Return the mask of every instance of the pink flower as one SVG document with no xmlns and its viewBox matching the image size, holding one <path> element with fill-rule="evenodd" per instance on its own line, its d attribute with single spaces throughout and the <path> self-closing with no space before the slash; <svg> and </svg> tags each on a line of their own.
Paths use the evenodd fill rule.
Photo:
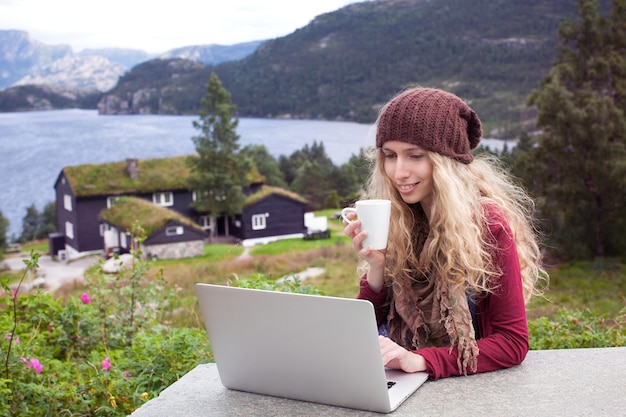
<svg viewBox="0 0 626 417">
<path fill-rule="evenodd" d="M 29 359 L 29 360 L 25 358 L 21 358 L 21 361 L 27 363 L 28 367 L 35 370 L 37 374 L 41 373 L 43 369 L 43 365 L 40 363 L 38 359 L 34 358 Z"/>
<path fill-rule="evenodd" d="M 110 357 L 106 357 L 102 362 L 101 366 L 103 371 L 108 372 L 111 367 Z"/>
<path fill-rule="evenodd" d="M 129 377 L 130 379 L 131 375 L 128 370 L 124 370 L 123 374 L 124 378 L 128 379 Z"/>
<path fill-rule="evenodd" d="M 80 297 L 81 301 L 85 304 L 88 304 L 92 301 L 87 293 L 82 293 Z"/>
<path fill-rule="evenodd" d="M 5 337 L 6 339 L 10 339 L 13 338 L 13 342 L 17 344 L 21 343 L 20 342 L 20 338 L 21 337 L 17 336 L 14 337 L 12 333 L 7 333 Z"/>
</svg>

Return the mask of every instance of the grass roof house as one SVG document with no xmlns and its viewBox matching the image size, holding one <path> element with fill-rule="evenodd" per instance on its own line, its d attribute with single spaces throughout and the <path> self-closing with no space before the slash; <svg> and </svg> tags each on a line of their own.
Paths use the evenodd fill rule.
<svg viewBox="0 0 626 417">
<path fill-rule="evenodd" d="M 105 209 L 100 212 L 101 223 L 107 226 L 103 237 L 105 253 L 120 253 L 128 251 L 132 246 L 132 239 L 137 227 L 140 227 L 145 236 L 142 250 L 145 255 L 152 258 L 171 259 L 202 256 L 204 252 L 204 240 L 207 234 L 199 225 L 188 218 L 173 210 L 156 205 L 146 200 L 135 197 L 122 197 L 116 201 L 112 207 Z"/>
<path fill-rule="evenodd" d="M 112 227 L 120 232 L 128 229 L 127 219 L 138 220 L 145 229 L 154 232 L 161 231 L 167 235 L 168 225 L 159 223 L 155 219 L 167 218 L 173 228 L 176 222 L 190 232 L 200 229 L 208 233 L 210 225 L 207 213 L 199 213 L 191 207 L 195 199 L 195 192 L 189 189 L 187 182 L 190 172 L 185 156 L 140 160 L 132 158 L 116 162 L 63 167 L 55 182 L 57 222 L 57 233 L 50 237 L 51 256 L 59 257 L 61 252 L 70 259 L 89 253 L 101 253 L 105 248 L 105 235 Z M 296 194 L 283 189 L 263 185 L 257 175 L 250 179 L 252 186 L 245 190 L 246 200 L 241 213 L 231 217 L 217 215 L 218 220 L 215 224 L 217 241 L 238 241 L 248 245 L 280 239 L 306 235 L 304 214 L 308 206 L 306 200 Z M 129 201 L 124 201 L 125 212 L 120 214 L 113 210 L 115 203 L 124 197 L 135 197 Z M 169 210 L 144 211 L 154 206 Z M 143 200 L 151 205 L 140 204 L 139 200 Z M 170 217 L 174 212 L 181 217 Z M 196 224 L 196 229 L 189 225 Z"/>
</svg>

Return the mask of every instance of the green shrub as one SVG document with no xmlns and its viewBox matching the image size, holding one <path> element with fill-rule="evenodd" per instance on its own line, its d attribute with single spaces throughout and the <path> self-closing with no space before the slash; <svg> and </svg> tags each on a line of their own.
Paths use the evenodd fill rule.
<svg viewBox="0 0 626 417">
<path fill-rule="evenodd" d="M 214 361 L 204 328 L 173 328 L 166 325 L 170 313 L 181 308 L 175 292 L 159 272 L 153 279 L 145 279 L 154 262 L 140 258 L 141 252 L 133 252 L 135 261 L 132 268 L 116 275 L 95 274 L 88 282 L 89 292 L 63 300 L 47 294 L 24 295 L 9 287 L 9 279 L 1 281 L 5 292 L 0 298 L 0 415 L 39 416 L 126 416 L 199 364 Z M 543 317 L 529 321 L 531 349 L 548 349 L 626 346 L 626 310 L 622 310 L 614 320 L 586 309 L 582 311 L 563 309 L 550 318 Z M 245 288 L 312 294 L 323 294 L 315 286 L 304 284 L 296 275 L 277 281 L 258 273 L 250 279 L 235 280 L 230 284 Z M 31 251 L 31 258 L 21 279 L 32 269 L 37 268 L 38 255 Z"/>
<path fill-rule="evenodd" d="M 589 348 L 605 347 L 626 346 L 626 321 L 624 316 L 611 320 L 588 309 L 581 311 L 576 311 L 561 309 L 551 319 L 544 317 L 529 321 L 530 343 L 531 349 L 537 350 L 546 349 Z"/>
<path fill-rule="evenodd" d="M 321 291 L 314 287 L 309 285 L 302 285 L 302 281 L 294 273 L 280 280 L 274 280 L 267 278 L 262 274 L 256 274 L 251 280 L 244 280 L 238 279 L 233 282 L 233 285 L 238 287 L 245 288 L 264 290 L 296 293 L 316 295 L 322 295 Z"/>
<path fill-rule="evenodd" d="M 83 415 L 126 416 L 199 364 L 214 361 L 204 329 L 172 329 L 162 324 L 166 313 L 177 306 L 174 289 L 169 288 L 160 275 L 146 283 L 144 279 L 152 261 L 141 259 L 141 251 L 133 251 L 134 261 L 133 267 L 116 275 L 99 274 L 88 284 L 90 293 L 68 299 L 65 303 L 49 294 L 21 295 L 19 286 L 29 271 L 38 267 L 38 256 L 31 251 L 31 259 L 18 286 L 10 289 L 8 282 L 1 282 L 5 292 L 0 300 L 0 306 L 6 306 L 0 316 L 0 359 L 3 367 L 0 371 L 0 415 L 39 416 Z"/>
</svg>

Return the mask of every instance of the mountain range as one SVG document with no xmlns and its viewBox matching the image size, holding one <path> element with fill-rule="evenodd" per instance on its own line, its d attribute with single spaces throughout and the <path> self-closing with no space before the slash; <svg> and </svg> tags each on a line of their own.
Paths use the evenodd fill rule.
<svg viewBox="0 0 626 417">
<path fill-rule="evenodd" d="M 0 90 L 12 87 L 30 85 L 51 85 L 57 88 L 67 88 L 90 89 L 102 92 L 107 91 L 114 87 L 121 76 L 137 64 L 156 58 L 166 59 L 179 58 L 196 61 L 208 65 L 216 65 L 226 61 L 241 59 L 255 50 L 263 41 L 254 41 L 228 46 L 212 44 L 181 47 L 158 54 L 149 54 L 142 50 L 118 48 L 86 49 L 76 54 L 69 45 L 48 45 L 32 38 L 26 31 L 12 30 L 0 30 Z"/>
<path fill-rule="evenodd" d="M 84 97 L 79 105 L 90 108 L 96 101 L 99 114 L 197 114 L 210 74 L 216 72 L 225 88 L 230 91 L 240 117 L 298 118 L 354 121 L 372 123 L 383 103 L 394 94 L 409 86 L 418 85 L 442 88 L 457 94 L 469 102 L 482 118 L 486 136 L 501 138 L 517 137 L 520 132 L 534 129 L 535 111 L 526 106 L 526 98 L 548 73 L 555 59 L 559 25 L 566 19 L 577 19 L 576 1 L 568 0 L 471 0 L 373 0 L 349 5 L 336 11 L 318 16 L 307 25 L 286 36 L 253 44 L 237 58 L 208 63 L 200 60 L 200 53 L 187 48 L 143 61 L 121 75 L 114 87 L 97 96 Z M 0 111 L 25 110 L 31 102 L 43 102 L 35 92 L 15 91 L 9 100 L 9 92 L 22 86 L 0 92 Z M 60 54 L 61 45 L 39 53 L 48 60 Z M 602 0 L 604 6 L 611 2 Z M 30 100 L 23 99 L 29 93 Z"/>
</svg>

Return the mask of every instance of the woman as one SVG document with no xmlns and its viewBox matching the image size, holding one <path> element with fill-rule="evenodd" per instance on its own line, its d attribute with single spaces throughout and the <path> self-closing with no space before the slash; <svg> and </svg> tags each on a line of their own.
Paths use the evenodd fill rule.
<svg viewBox="0 0 626 417">
<path fill-rule="evenodd" d="M 348 224 L 344 230 L 363 261 L 359 298 L 370 300 L 374 305 L 381 330 L 380 343 L 385 366 L 411 372 L 426 371 L 434 379 L 470 373 L 484 372 L 516 365 L 523 361 L 529 348 L 525 304 L 536 291 L 535 284 L 545 273 L 540 264 L 540 253 L 531 217 L 532 201 L 499 167 L 495 158 L 484 156 L 474 158 L 470 151 L 478 145 L 482 134 L 480 120 L 472 109 L 455 95 L 437 89 L 412 88 L 396 96 L 382 109 L 377 122 L 374 167 L 365 198 L 382 198 L 392 200 L 392 219 L 386 251 L 376 251 L 361 244 L 368 233 L 360 230 L 359 221 Z"/>
</svg>

